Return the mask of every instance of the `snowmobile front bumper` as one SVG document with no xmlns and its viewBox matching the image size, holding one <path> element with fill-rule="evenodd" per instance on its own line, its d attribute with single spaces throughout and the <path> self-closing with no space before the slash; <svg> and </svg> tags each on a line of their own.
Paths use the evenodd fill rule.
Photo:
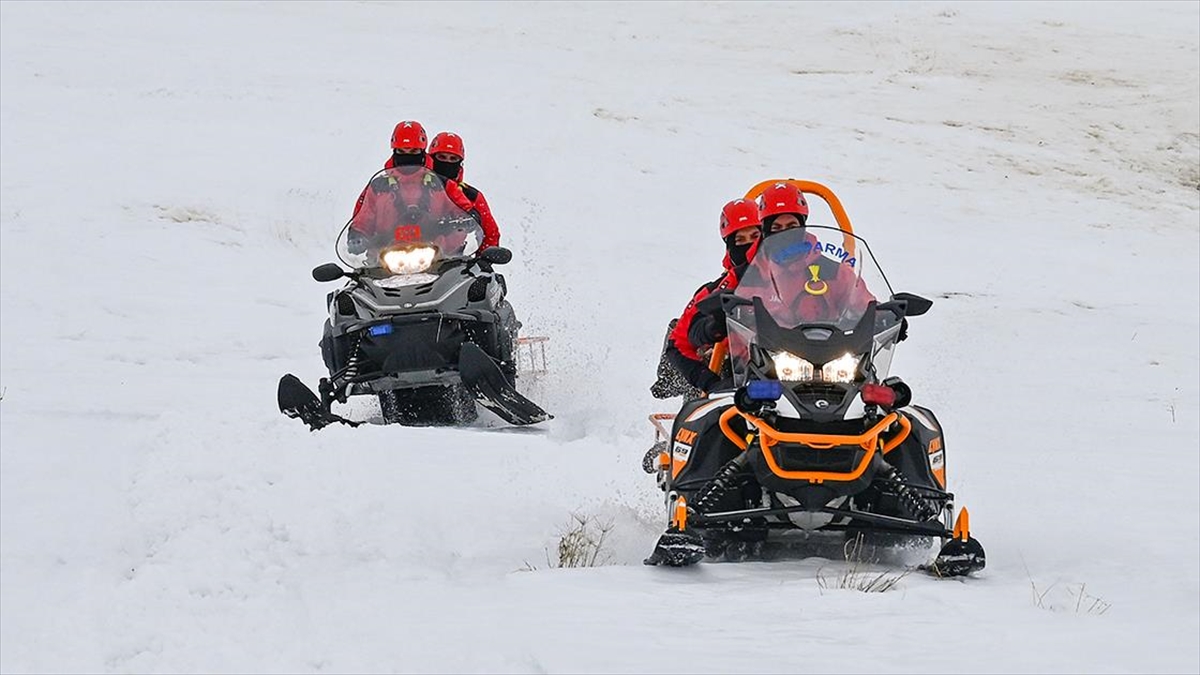
<svg viewBox="0 0 1200 675">
<path fill-rule="evenodd" d="M 947 538 L 953 537 L 952 531 L 935 522 L 921 522 L 900 517 L 877 514 L 851 509 L 825 506 L 809 507 L 798 505 L 789 507 L 748 509 L 732 511 L 690 514 L 688 521 L 690 528 L 701 528 L 732 523 L 742 523 L 757 519 L 786 516 L 797 513 L 822 513 L 835 516 L 835 521 L 821 527 L 825 531 L 848 530 L 864 530 L 881 533 L 906 534 Z M 786 521 L 768 522 L 763 523 L 767 528 L 784 529 L 795 529 L 794 525 Z M 841 524 L 837 522 L 840 518 L 848 519 Z M 852 525 L 848 524 L 851 519 L 856 522 Z"/>
<path fill-rule="evenodd" d="M 710 513 L 689 513 L 687 517 L 687 534 L 698 540 L 698 534 L 708 529 L 716 529 L 732 524 L 744 525 L 753 522 L 766 529 L 795 529 L 791 524 L 780 521 L 763 521 L 767 517 L 787 516 L 794 513 L 817 512 L 835 516 L 836 521 L 822 527 L 822 531 L 852 531 L 872 533 L 938 537 L 944 541 L 933 563 L 920 567 L 937 577 L 960 577 L 982 570 L 986 565 L 986 555 L 980 543 L 969 533 L 969 515 L 965 507 L 961 510 L 952 530 L 932 521 L 925 522 L 844 508 L 795 506 L 791 507 L 750 509 Z"/>
<path fill-rule="evenodd" d="M 504 353 L 504 337 L 494 314 L 486 312 L 430 312 L 400 314 L 335 326 L 333 339 L 345 344 L 336 350 L 340 354 L 330 378 L 339 401 L 348 395 L 375 394 L 400 389 L 410 389 L 431 386 L 455 386 L 464 382 L 460 374 L 461 353 L 465 345 L 476 343 L 487 353 Z"/>
<path fill-rule="evenodd" d="M 856 434 L 836 434 L 781 431 L 765 420 L 731 407 L 720 416 L 720 427 L 725 436 L 738 447 L 751 453 L 751 463 L 764 487 L 788 493 L 797 485 L 823 486 L 830 495 L 820 501 L 825 503 L 834 496 L 856 494 L 872 482 L 877 459 L 899 446 L 909 435 L 911 424 L 905 416 L 890 412 L 868 429 Z M 741 415 L 753 431 L 757 441 L 757 447 L 739 437 L 729 424 L 731 417 Z M 897 424 L 900 430 L 885 439 L 886 434 Z"/>
<path fill-rule="evenodd" d="M 462 383 L 462 378 L 458 370 L 453 368 L 440 368 L 410 371 L 385 375 L 378 373 L 358 378 L 348 384 L 346 391 L 348 395 L 376 394 L 399 389 L 411 389 L 432 386 L 455 386 Z"/>
</svg>

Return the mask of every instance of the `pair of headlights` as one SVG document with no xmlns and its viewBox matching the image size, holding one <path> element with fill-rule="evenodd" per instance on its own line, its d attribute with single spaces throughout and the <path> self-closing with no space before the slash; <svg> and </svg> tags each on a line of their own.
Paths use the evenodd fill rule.
<svg viewBox="0 0 1200 675">
<path fill-rule="evenodd" d="M 777 379 L 786 382 L 806 382 L 814 380 L 818 371 L 814 364 L 794 354 L 784 351 L 769 352 L 773 362 Z M 820 367 L 820 381 L 838 383 L 850 383 L 856 380 L 861 357 L 848 353 Z"/>
<path fill-rule="evenodd" d="M 432 247 L 413 247 L 402 249 L 386 249 L 380 253 L 380 261 L 383 267 L 394 275 L 408 275 L 422 273 L 429 269 L 436 256 L 436 249 Z"/>
</svg>

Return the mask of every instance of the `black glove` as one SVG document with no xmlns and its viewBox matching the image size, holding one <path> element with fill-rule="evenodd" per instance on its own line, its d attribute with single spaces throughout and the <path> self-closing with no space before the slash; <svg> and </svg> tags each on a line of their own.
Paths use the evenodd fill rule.
<svg viewBox="0 0 1200 675">
<path fill-rule="evenodd" d="M 727 334 L 724 315 L 697 315 L 693 320 L 693 324 L 689 333 L 689 338 L 698 338 L 692 341 L 697 344 L 714 344 L 724 339 Z"/>
<path fill-rule="evenodd" d="M 720 383 L 721 379 L 719 375 L 705 368 L 704 373 L 699 376 L 694 384 L 702 391 L 706 392 L 710 392 Z"/>
<path fill-rule="evenodd" d="M 716 293 L 713 293 L 700 300 L 696 305 L 697 312 L 701 314 L 723 314 L 723 296 L 732 294 L 729 290 Z"/>
<path fill-rule="evenodd" d="M 347 248 L 350 254 L 357 255 L 365 253 L 368 247 L 367 237 L 356 229 L 350 229 L 347 239 Z"/>
</svg>

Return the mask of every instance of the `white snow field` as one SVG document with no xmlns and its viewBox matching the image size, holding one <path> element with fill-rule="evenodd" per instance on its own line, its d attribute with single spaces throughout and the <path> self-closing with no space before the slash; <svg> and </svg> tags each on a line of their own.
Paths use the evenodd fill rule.
<svg viewBox="0 0 1200 675">
<path fill-rule="evenodd" d="M 1198 673 L 1200 659 L 1200 3 L 827 3 L 1 3 L 0 13 L 0 670 L 7 672 L 595 672 Z M 893 366 L 945 425 L 950 483 L 988 554 L 987 570 L 961 581 L 910 573 L 886 594 L 820 586 L 848 569 L 836 556 L 672 570 L 641 565 L 665 523 L 658 489 L 639 465 L 654 436 L 645 415 L 678 405 L 649 397 L 665 324 L 719 268 L 718 209 L 761 180 L 788 176 L 818 181 L 835 190 L 897 289 L 935 299 L 933 311 L 915 320 Z M 523 430 L 480 422 L 471 428 L 337 427 L 314 433 L 276 411 L 275 384 L 288 371 L 313 384 L 324 374 L 318 344 L 329 286 L 312 282 L 310 268 L 333 259 L 333 242 L 363 184 L 386 158 L 392 125 L 406 118 L 465 137 L 467 180 L 484 189 L 515 259 L 504 271 L 526 333 L 548 335 L 551 371 L 533 394 L 557 419 Z M 596 568 L 556 569 L 558 541 L 576 514 L 613 525 Z M 370 417 L 369 400 L 349 412 Z"/>
</svg>

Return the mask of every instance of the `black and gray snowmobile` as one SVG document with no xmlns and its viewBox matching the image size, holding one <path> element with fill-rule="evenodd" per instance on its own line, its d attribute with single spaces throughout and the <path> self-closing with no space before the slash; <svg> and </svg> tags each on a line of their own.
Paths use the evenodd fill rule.
<svg viewBox="0 0 1200 675">
<path fill-rule="evenodd" d="M 337 238 L 336 252 L 346 269 L 334 262 L 313 269 L 313 277 L 322 283 L 347 278 L 347 284 L 327 296 L 329 319 L 325 322 L 321 350 L 329 375 L 318 383 L 319 396 L 290 373 L 279 382 L 278 401 L 281 413 L 304 421 L 314 431 L 331 423 L 360 424 L 333 413 L 330 406 L 357 394 L 377 396 L 384 422 L 411 425 L 448 425 L 469 423 L 477 417 L 477 402 L 512 425 L 529 425 L 552 417 L 517 390 L 516 346 L 520 324 L 508 300 L 505 280 L 493 267 L 510 262 L 512 253 L 503 247 L 480 248 L 484 234 L 477 218 L 463 208 L 468 204 L 448 196 L 443 178 L 420 166 L 385 169 L 371 179 L 356 212 Z"/>
<path fill-rule="evenodd" d="M 646 564 L 685 566 L 705 560 L 734 560 L 775 555 L 829 532 L 888 547 L 929 545 L 940 538 L 941 550 L 926 568 L 942 576 L 962 576 L 985 567 L 984 550 L 970 534 L 966 508 L 955 517 L 954 495 L 947 491 L 943 431 L 932 410 L 911 404 L 910 387 L 888 373 L 896 345 L 907 336 L 907 318 L 927 313 L 933 302 L 911 294 L 893 292 L 865 242 L 846 228 L 811 225 L 781 232 L 764 239 L 736 290 L 705 301 L 700 309 L 724 317 L 728 338 L 724 344 L 734 385 L 685 402 L 667 432 L 661 415 L 651 417 L 661 432 L 645 463 L 664 491 L 669 525 Z M 801 181 L 806 193 L 824 187 Z"/>
</svg>

